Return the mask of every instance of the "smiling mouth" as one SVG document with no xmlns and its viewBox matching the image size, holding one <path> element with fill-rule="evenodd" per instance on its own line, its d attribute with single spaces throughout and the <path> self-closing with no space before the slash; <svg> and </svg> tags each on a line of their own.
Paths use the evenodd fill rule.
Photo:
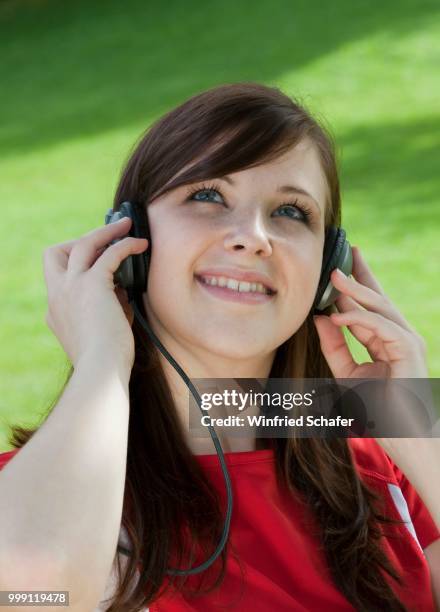
<svg viewBox="0 0 440 612">
<path fill-rule="evenodd" d="M 200 286 L 214 297 L 234 302 L 238 302 L 244 304 L 255 304 L 253 305 L 262 304 L 271 301 L 276 292 L 267 289 L 267 292 L 255 291 L 241 291 L 226 286 L 212 285 L 208 283 L 201 277 L 194 275 L 195 279 Z"/>
<path fill-rule="evenodd" d="M 210 287 L 225 289 L 231 292 L 243 294 L 275 295 L 277 292 L 259 282 L 236 281 L 235 279 L 227 283 L 225 277 L 218 277 L 217 282 L 210 282 L 210 280 L 201 275 L 195 274 L 194 277 L 201 283 Z"/>
</svg>

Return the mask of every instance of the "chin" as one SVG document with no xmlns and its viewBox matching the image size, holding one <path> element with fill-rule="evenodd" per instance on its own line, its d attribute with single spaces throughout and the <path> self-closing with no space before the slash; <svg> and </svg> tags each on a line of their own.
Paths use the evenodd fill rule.
<svg viewBox="0 0 440 612">
<path fill-rule="evenodd" d="M 223 336 L 221 338 L 216 334 L 212 334 L 212 342 L 206 334 L 197 344 L 202 345 L 205 350 L 224 359 L 239 360 L 248 360 L 268 353 L 274 350 L 272 346 L 268 347 L 266 342 L 251 343 L 247 340 L 237 341 L 237 336 L 230 338 Z"/>
</svg>

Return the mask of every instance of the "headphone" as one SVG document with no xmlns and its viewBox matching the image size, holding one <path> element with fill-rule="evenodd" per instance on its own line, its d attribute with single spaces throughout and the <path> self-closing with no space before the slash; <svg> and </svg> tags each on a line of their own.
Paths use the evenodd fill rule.
<svg viewBox="0 0 440 612">
<path fill-rule="evenodd" d="M 180 375 L 191 392 L 203 415 L 202 401 L 198 392 L 184 371 L 168 352 L 154 333 L 140 311 L 141 295 L 147 291 L 149 267 L 152 249 L 152 244 L 147 213 L 143 206 L 137 203 L 124 201 L 116 212 L 111 207 L 105 216 L 105 224 L 114 223 L 125 217 L 129 217 L 132 221 L 128 236 L 138 238 L 147 238 L 148 246 L 145 252 L 128 256 L 120 265 L 114 275 L 114 283 L 126 290 L 128 299 L 133 308 L 135 317 L 164 356 Z M 339 268 L 348 276 L 352 271 L 352 254 L 351 247 L 347 240 L 345 231 L 340 227 L 330 226 L 326 231 L 320 279 L 312 308 L 314 312 L 320 312 L 335 302 L 339 292 L 330 281 L 330 274 L 335 268 Z M 185 569 L 168 569 L 167 573 L 173 575 L 189 575 L 199 573 L 208 568 L 220 554 L 227 541 L 232 513 L 233 497 L 231 483 L 220 442 L 212 425 L 207 425 L 218 456 L 224 477 L 227 494 L 227 506 L 224 526 L 221 539 L 216 550 L 208 560 L 196 567 Z M 122 238 L 112 240 L 110 245 L 119 242 Z"/>
</svg>

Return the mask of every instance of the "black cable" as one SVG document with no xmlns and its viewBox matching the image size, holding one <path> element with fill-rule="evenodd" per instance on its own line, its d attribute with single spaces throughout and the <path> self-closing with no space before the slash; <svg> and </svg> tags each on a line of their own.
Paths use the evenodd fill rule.
<svg viewBox="0 0 440 612">
<path fill-rule="evenodd" d="M 209 431 L 218 455 L 224 478 L 227 495 L 227 508 L 222 536 L 216 550 L 210 558 L 200 565 L 186 570 L 178 569 L 168 569 L 165 573 L 173 575 L 190 575 L 202 572 L 210 566 L 221 553 L 227 541 L 232 513 L 233 499 L 232 488 L 229 474 L 226 465 L 221 445 L 216 433 L 212 426 L 208 425 Z M 180 375 L 191 392 L 203 414 L 202 401 L 198 392 L 184 371 L 174 359 L 149 327 L 146 321 L 142 315 L 137 305 L 132 291 L 127 290 L 128 300 L 132 306 L 137 319 L 149 336 L 152 341 L 159 349 L 164 356 Z"/>
</svg>

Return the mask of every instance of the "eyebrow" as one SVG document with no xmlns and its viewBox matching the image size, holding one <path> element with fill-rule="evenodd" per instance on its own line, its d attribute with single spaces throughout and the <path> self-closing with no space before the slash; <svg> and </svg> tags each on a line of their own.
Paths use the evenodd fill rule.
<svg viewBox="0 0 440 612">
<path fill-rule="evenodd" d="M 285 185 L 278 187 L 277 192 L 282 193 L 292 194 L 297 193 L 304 195 L 310 198 L 314 202 L 320 213 L 322 212 L 320 207 L 318 203 L 312 195 L 301 187 L 293 185 Z M 226 176 L 219 177 L 218 176 L 219 180 L 223 180 L 231 185 L 235 185 L 235 182 L 228 175 L 224 175 Z"/>
</svg>

